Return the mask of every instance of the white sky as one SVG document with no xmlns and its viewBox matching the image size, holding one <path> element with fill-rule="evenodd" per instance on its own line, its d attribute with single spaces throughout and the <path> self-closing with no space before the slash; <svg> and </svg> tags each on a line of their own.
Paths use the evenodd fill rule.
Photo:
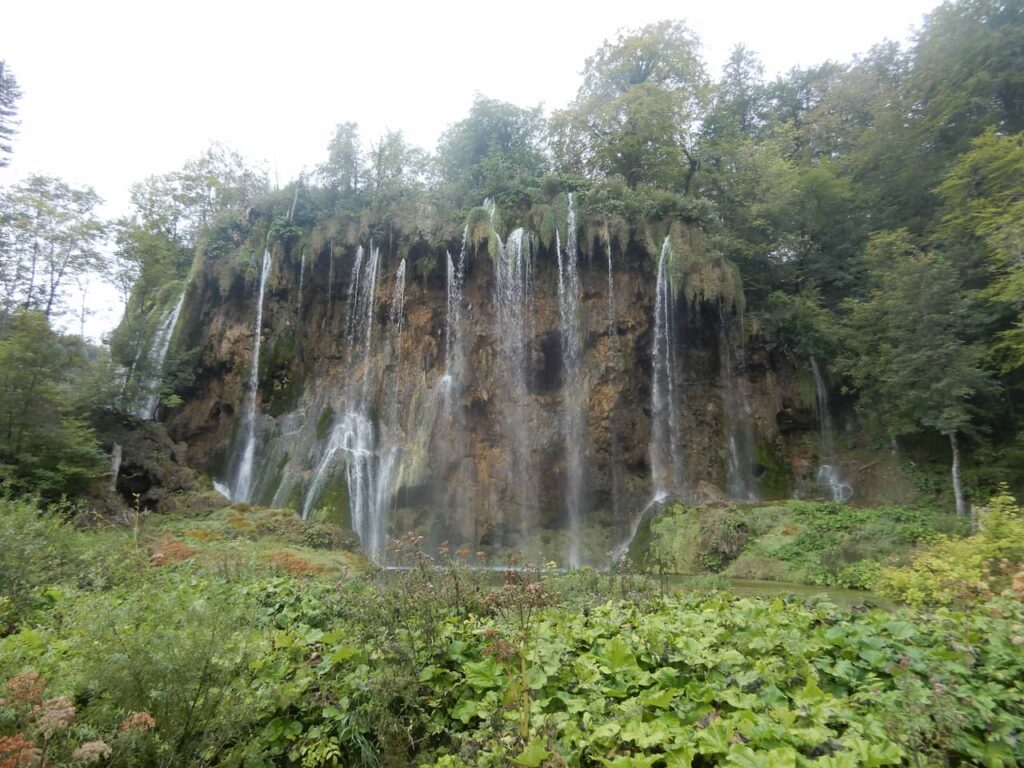
<svg viewBox="0 0 1024 768">
<path fill-rule="evenodd" d="M 709 71 L 716 78 L 733 45 L 742 42 L 762 56 L 767 76 L 830 59 L 844 61 L 884 39 L 904 40 L 938 0 L 776 0 L 772 2 L 713 0 L 614 0 L 607 4 L 525 0 L 510 3 L 426 2 L 281 2 L 64 0 L 13 0 L 4 8 L 0 52 L 24 93 L 18 107 L 21 126 L 9 167 L 0 171 L 0 184 L 11 184 L 35 171 L 60 176 L 75 185 L 91 184 L 107 202 L 106 215 L 126 213 L 129 185 L 149 175 L 173 171 L 217 140 L 266 165 L 282 184 L 323 161 L 335 123 L 357 121 L 364 141 L 400 128 L 411 142 L 431 150 L 443 129 L 466 115 L 475 92 L 524 106 L 562 107 L 574 97 L 584 60 L 619 29 L 668 18 L 684 18 L 702 40 Z M 89 328 L 95 333 L 116 323 L 120 309 L 100 307 Z"/>
</svg>

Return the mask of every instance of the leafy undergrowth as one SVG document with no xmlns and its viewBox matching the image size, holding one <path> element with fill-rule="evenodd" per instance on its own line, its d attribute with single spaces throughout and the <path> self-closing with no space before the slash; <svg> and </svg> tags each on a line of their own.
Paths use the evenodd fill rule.
<svg viewBox="0 0 1024 768">
<path fill-rule="evenodd" d="M 827 586 L 869 589 L 883 566 L 907 558 L 915 546 L 935 539 L 942 533 L 967 533 L 964 522 L 920 508 L 890 507 L 860 508 L 836 503 L 794 501 L 770 506 L 700 508 L 674 507 L 652 522 L 647 553 L 643 558 L 644 565 L 676 573 L 719 573 L 736 578 L 773 580 Z"/>
<path fill-rule="evenodd" d="M 259 550 L 276 539 L 189 537 L 175 526 L 198 526 L 196 520 L 162 522 L 134 541 L 131 533 L 80 533 L 64 527 L 27 506 L 0 502 L 4 531 L 16 542 L 36 541 L 21 570 L 16 558 L 0 558 L 2 584 L 18 583 L 24 600 L 8 603 L 8 627 L 0 641 L 0 757 L 11 765 L 210 766 L 548 766 L 750 766 L 1015 765 L 1024 761 L 1024 607 L 1016 592 L 932 610 L 844 610 L 824 600 L 739 599 L 719 591 L 661 596 L 643 576 L 579 572 L 562 576 L 528 568 L 507 572 L 497 585 L 490 575 L 426 558 L 414 537 L 398 542 L 408 572 L 360 575 L 358 571 L 281 575 L 259 557 L 216 557 L 217 547 Z M 162 567 L 153 566 L 149 547 L 163 537 L 179 536 L 197 553 Z M 229 510 L 205 523 L 236 529 Z"/>
<path fill-rule="evenodd" d="M 957 604 L 964 605 L 998 595 L 1024 595 L 1024 514 L 1005 487 L 979 514 L 980 532 L 967 538 L 939 537 L 915 554 L 906 566 L 885 568 L 875 584 L 876 589 L 888 596 L 913 605 Z"/>
</svg>

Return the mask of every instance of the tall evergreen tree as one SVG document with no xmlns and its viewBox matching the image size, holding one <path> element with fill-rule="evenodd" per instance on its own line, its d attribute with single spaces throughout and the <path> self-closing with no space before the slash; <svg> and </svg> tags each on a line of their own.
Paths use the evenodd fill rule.
<svg viewBox="0 0 1024 768">
<path fill-rule="evenodd" d="M 9 163 L 8 155 L 12 152 L 11 140 L 16 132 L 17 120 L 17 103 L 22 94 L 15 78 L 7 66 L 5 60 L 0 60 L 0 167 L 6 167 Z"/>
</svg>

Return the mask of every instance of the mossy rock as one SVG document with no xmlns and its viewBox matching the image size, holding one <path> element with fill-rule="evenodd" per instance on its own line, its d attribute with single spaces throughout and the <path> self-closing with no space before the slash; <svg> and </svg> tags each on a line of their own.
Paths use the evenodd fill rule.
<svg viewBox="0 0 1024 768">
<path fill-rule="evenodd" d="M 780 500 L 790 498 L 792 487 L 792 479 L 789 465 L 766 443 L 759 443 L 755 448 L 757 462 L 762 471 L 757 480 L 762 498 L 769 501 Z"/>
<path fill-rule="evenodd" d="M 351 531 L 350 499 L 344 467 L 337 468 L 329 480 L 323 493 L 315 508 L 311 512 L 309 518 L 310 522 L 333 525 Z"/>
<path fill-rule="evenodd" d="M 318 419 L 316 427 L 316 436 L 317 440 L 322 440 L 326 438 L 330 431 L 334 417 L 334 408 L 328 404 L 322 411 Z"/>
</svg>

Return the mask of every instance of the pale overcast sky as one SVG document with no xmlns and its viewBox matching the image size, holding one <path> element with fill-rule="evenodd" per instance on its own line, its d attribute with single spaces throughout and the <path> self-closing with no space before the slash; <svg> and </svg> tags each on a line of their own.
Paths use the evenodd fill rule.
<svg viewBox="0 0 1024 768">
<path fill-rule="evenodd" d="M 710 74 L 716 77 L 734 44 L 742 42 L 762 56 L 767 76 L 831 59 L 843 62 L 887 38 L 904 41 L 937 0 L 777 0 L 773 2 L 622 0 L 605 4 L 528 0 L 510 3 L 424 2 L 222 2 L 218 0 L 155 2 L 13 0 L 6 4 L 0 29 L 0 52 L 25 93 L 18 107 L 21 126 L 9 168 L 0 170 L 0 184 L 10 184 L 35 171 L 60 176 L 76 185 L 90 184 L 107 200 L 108 215 L 126 213 L 129 184 L 150 175 L 174 170 L 217 140 L 266 165 L 282 184 L 322 161 L 335 123 L 358 121 L 364 140 L 375 138 L 388 129 L 401 129 L 412 142 L 430 150 L 446 126 L 466 116 L 475 92 L 524 106 L 562 107 L 574 97 L 585 58 L 620 29 L 668 18 L 684 18 L 701 39 Z"/>
</svg>

